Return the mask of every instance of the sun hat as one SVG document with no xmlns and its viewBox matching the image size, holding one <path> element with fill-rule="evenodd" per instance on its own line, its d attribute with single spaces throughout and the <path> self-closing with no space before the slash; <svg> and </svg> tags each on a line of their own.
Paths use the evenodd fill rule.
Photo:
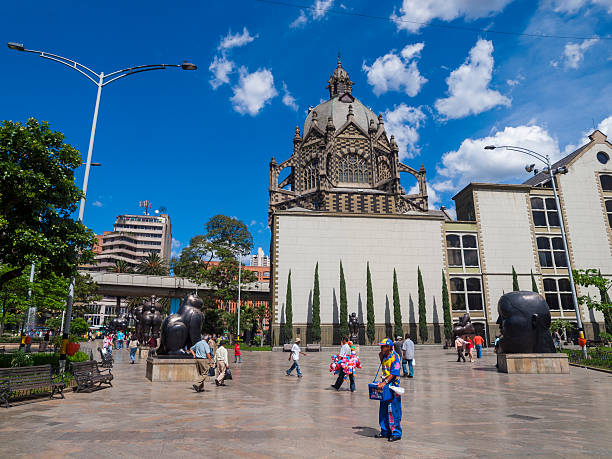
<svg viewBox="0 0 612 459">
<path fill-rule="evenodd" d="M 301 342 L 300 338 L 299 337 L 295 339 L 295 341 L 296 343 Z"/>
<path fill-rule="evenodd" d="M 379 343 L 377 344 L 380 346 L 393 346 L 393 342 L 391 339 L 387 338 L 385 338 Z"/>
</svg>

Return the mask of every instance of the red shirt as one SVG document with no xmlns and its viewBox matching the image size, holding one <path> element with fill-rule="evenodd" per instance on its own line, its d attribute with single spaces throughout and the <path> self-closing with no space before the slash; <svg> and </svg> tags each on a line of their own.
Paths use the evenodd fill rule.
<svg viewBox="0 0 612 459">
<path fill-rule="evenodd" d="M 482 345 L 484 344 L 484 340 L 481 336 L 477 335 L 476 335 L 473 341 L 475 345 Z"/>
<path fill-rule="evenodd" d="M 467 349 L 471 349 L 473 347 L 473 343 L 471 339 L 469 337 L 467 340 Z"/>
<path fill-rule="evenodd" d="M 235 355 L 241 355 L 240 346 L 237 342 L 234 347 L 234 351 Z"/>
</svg>

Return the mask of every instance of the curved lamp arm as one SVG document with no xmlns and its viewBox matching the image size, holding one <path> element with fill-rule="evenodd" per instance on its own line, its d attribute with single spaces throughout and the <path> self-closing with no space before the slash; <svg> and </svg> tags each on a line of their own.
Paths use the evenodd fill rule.
<svg viewBox="0 0 612 459">
<path fill-rule="evenodd" d="M 535 158 L 543 162 L 548 166 L 550 166 L 549 158 L 548 155 L 544 155 L 528 149 L 523 147 L 511 146 L 506 145 L 498 146 L 491 145 L 483 147 L 488 150 L 499 149 L 505 149 L 520 152 Z"/>
</svg>

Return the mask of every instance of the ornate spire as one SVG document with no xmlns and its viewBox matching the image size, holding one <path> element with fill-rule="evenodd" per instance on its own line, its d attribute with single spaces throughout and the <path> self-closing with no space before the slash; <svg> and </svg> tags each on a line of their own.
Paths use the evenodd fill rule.
<svg viewBox="0 0 612 459">
<path fill-rule="evenodd" d="M 301 142 L 302 138 L 301 138 L 299 126 L 296 126 L 295 131 L 294 139 L 293 140 L 294 144 Z"/>
<path fill-rule="evenodd" d="M 354 116 L 352 104 L 349 104 L 347 116 L 347 121 L 351 121 L 352 120 Z"/>
<path fill-rule="evenodd" d="M 329 79 L 327 88 L 330 94 L 330 99 L 337 96 L 340 96 L 346 93 L 351 93 L 353 82 L 351 81 L 349 76 L 346 70 L 342 66 L 340 56 L 340 52 L 338 55 L 337 67 L 334 71 Z"/>
</svg>

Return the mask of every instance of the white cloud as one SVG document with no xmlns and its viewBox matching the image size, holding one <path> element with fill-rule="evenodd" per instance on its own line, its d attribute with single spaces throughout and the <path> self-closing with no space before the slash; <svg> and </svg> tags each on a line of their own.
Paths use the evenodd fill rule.
<svg viewBox="0 0 612 459">
<path fill-rule="evenodd" d="M 173 237 L 172 236 L 171 246 L 173 249 L 182 247 L 181 246 L 181 242 Z"/>
<path fill-rule="evenodd" d="M 308 19 L 304 11 L 305 10 L 301 10 L 299 15 L 294 21 L 290 23 L 290 28 L 298 28 L 303 26 L 307 23 Z"/>
<path fill-rule="evenodd" d="M 578 142 L 574 144 L 570 144 L 566 145 L 563 151 L 563 155 L 567 155 L 589 142 L 591 141 L 588 137 L 593 131 L 593 129 L 588 129 L 583 132 Z M 608 141 L 612 140 L 612 114 L 599 123 L 596 129 L 600 131 L 608 137 Z"/>
<path fill-rule="evenodd" d="M 171 245 L 171 257 L 177 257 L 181 254 L 180 253 L 181 242 L 173 237 L 172 236 Z"/>
<path fill-rule="evenodd" d="M 436 18 L 445 21 L 451 21 L 460 17 L 470 20 L 492 16 L 504 9 L 512 0 L 403 0 L 398 15 L 394 12 L 391 17 L 399 30 L 406 30 L 410 32 L 417 32 L 424 26 L 423 23 L 428 23 Z"/>
<path fill-rule="evenodd" d="M 420 57 L 420 53 L 424 46 L 423 42 L 405 46 L 399 55 L 392 51 L 384 55 L 377 58 L 370 67 L 364 61 L 362 68 L 367 74 L 368 83 L 373 86 L 373 91 L 378 96 L 392 90 L 397 91 L 403 91 L 408 95 L 412 97 L 416 96 L 419 92 L 421 88 L 427 81 L 420 73 L 418 69 L 416 60 Z"/>
<path fill-rule="evenodd" d="M 222 38 L 220 43 L 218 49 L 223 51 L 228 50 L 235 47 L 241 47 L 255 40 L 259 35 L 252 36 L 249 32 L 245 26 L 242 33 L 231 34 L 231 29 L 226 36 Z"/>
<path fill-rule="evenodd" d="M 287 86 L 283 81 L 283 95 L 282 100 L 283 104 L 289 107 L 295 111 L 297 111 L 299 107 L 298 106 L 295 99 L 288 90 Z"/>
<path fill-rule="evenodd" d="M 443 189 L 451 189 L 451 183 L 459 189 L 464 187 L 470 182 L 483 182 L 506 183 L 513 181 L 523 182 L 530 177 L 523 168 L 526 164 L 536 162 L 531 157 L 514 151 L 502 149 L 488 150 L 483 149 L 488 145 L 511 145 L 523 147 L 544 154 L 549 154 L 552 160 L 557 160 L 561 156 L 557 140 L 550 135 L 545 128 L 535 125 L 523 125 L 514 127 L 507 127 L 487 137 L 474 139 L 465 139 L 456 151 L 447 152 L 442 157 L 442 166 L 438 168 L 439 182 L 444 183 Z M 451 180 L 449 183 L 442 180 Z M 537 164 L 540 169 L 542 164 Z"/>
<path fill-rule="evenodd" d="M 492 54 L 493 50 L 492 41 L 480 39 L 471 50 L 467 59 L 461 66 L 453 71 L 447 79 L 449 97 L 436 100 L 435 107 L 446 119 L 454 119 L 480 113 L 499 105 L 510 106 L 511 100 L 497 91 L 493 90 L 488 87 L 491 81 L 494 61 Z"/>
<path fill-rule="evenodd" d="M 92 202 L 92 206 L 97 207 L 101 207 L 103 206 L 102 201 L 101 203 L 98 199 L 97 201 Z"/>
<path fill-rule="evenodd" d="M 314 8 L 312 13 L 314 20 L 319 20 L 325 16 L 333 4 L 335 0 L 315 0 L 313 7 Z"/>
<path fill-rule="evenodd" d="M 229 83 L 229 75 L 233 70 L 235 66 L 234 62 L 226 58 L 226 56 L 215 56 L 212 62 L 209 67 L 209 69 L 214 76 L 210 79 L 210 83 L 213 89 L 217 89 L 221 85 Z"/>
<path fill-rule="evenodd" d="M 612 115 L 611 115 L 600 122 L 597 128 L 599 130 L 603 133 L 608 137 L 608 141 L 612 141 Z"/>
<path fill-rule="evenodd" d="M 254 116 L 273 98 L 277 96 L 278 94 L 274 86 L 274 80 L 271 71 L 267 69 L 261 69 L 249 74 L 245 67 L 241 67 L 239 71 L 240 75 L 239 84 L 233 88 L 234 94 L 231 98 L 234 108 L 238 113 Z"/>
<path fill-rule="evenodd" d="M 555 12 L 559 12 L 564 13 L 573 14 L 586 7 L 589 5 L 597 5 L 602 7 L 607 10 L 608 14 L 612 14 L 612 0 L 552 0 L 551 4 L 552 8 Z"/>
<path fill-rule="evenodd" d="M 563 58 L 564 60 L 564 64 L 566 68 L 578 69 L 580 65 L 584 59 L 584 52 L 600 40 L 596 38 L 584 40 L 582 43 L 569 43 L 565 45 Z M 557 67 L 556 62 L 553 66 Z"/>
<path fill-rule="evenodd" d="M 426 118 L 421 108 L 408 106 L 402 102 L 399 106 L 394 106 L 393 110 L 386 110 L 383 115 L 385 122 L 385 130 L 389 136 L 394 135 L 399 148 L 399 156 L 400 160 L 413 157 L 421 151 L 417 145 L 419 138 L 418 130 Z"/>
</svg>

